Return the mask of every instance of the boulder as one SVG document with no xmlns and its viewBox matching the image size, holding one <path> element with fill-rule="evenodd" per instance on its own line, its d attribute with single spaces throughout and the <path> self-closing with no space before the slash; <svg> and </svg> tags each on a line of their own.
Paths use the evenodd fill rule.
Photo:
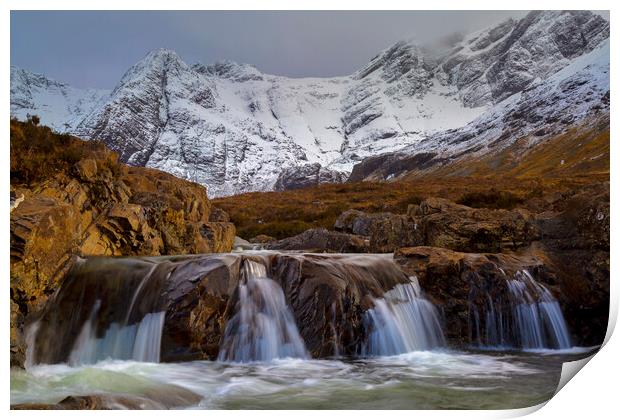
<svg viewBox="0 0 620 420">
<path fill-rule="evenodd" d="M 561 291 L 560 299 L 570 328 L 580 339 L 583 346 L 599 345 L 606 335 L 610 304 L 610 217 L 609 182 L 604 182 L 579 189 L 575 193 L 555 195 L 547 204 L 547 211 L 537 215 L 536 222 L 542 234 L 540 249 L 557 272 Z"/>
<path fill-rule="evenodd" d="M 378 220 L 384 217 L 388 217 L 393 216 L 389 213 L 366 213 L 355 209 L 351 209 L 344 212 L 338 217 L 334 225 L 334 229 L 337 231 L 346 233 L 369 237 L 372 233 L 373 225 Z"/>
<path fill-rule="evenodd" d="M 413 217 L 418 223 L 423 232 L 425 245 L 450 249 L 465 252 L 497 252 L 525 247 L 540 237 L 540 233 L 534 222 L 533 216 L 525 209 L 506 210 L 476 209 L 454 203 L 446 199 L 434 198 L 425 199 L 416 209 L 409 209 L 414 212 Z"/>
<path fill-rule="evenodd" d="M 209 218 L 210 223 L 211 222 L 230 222 L 230 218 L 227 212 L 218 207 L 212 207 L 211 210 Z"/>
<path fill-rule="evenodd" d="M 379 297 L 398 284 L 409 282 L 409 278 L 395 265 L 389 256 L 363 255 L 316 255 L 277 255 L 273 257 L 271 265 L 271 275 L 282 287 L 288 303 L 293 311 L 300 333 L 312 357 L 318 358 L 342 355 L 358 355 L 365 335 L 363 319 L 365 311 L 373 306 L 372 298 Z"/>
<path fill-rule="evenodd" d="M 193 392 L 179 386 L 169 385 L 158 386 L 140 393 L 145 395 L 116 394 L 73 396 L 69 396 L 56 403 L 28 403 L 11 405 L 11 410 L 106 410 L 129 409 L 133 410 L 140 409 L 154 410 L 171 409 L 193 405 L 200 403 L 201 397 Z"/>
<path fill-rule="evenodd" d="M 266 248 L 274 250 L 302 250 L 316 252 L 333 252 L 337 253 L 356 252 L 368 252 L 369 248 L 368 240 L 360 236 L 331 231 L 323 228 L 318 228 L 314 229 L 310 229 L 300 234 L 274 242 L 269 243 Z"/>
</svg>

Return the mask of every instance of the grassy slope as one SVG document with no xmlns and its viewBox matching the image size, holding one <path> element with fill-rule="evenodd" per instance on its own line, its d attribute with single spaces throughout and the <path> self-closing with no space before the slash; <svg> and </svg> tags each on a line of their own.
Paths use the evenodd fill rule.
<svg viewBox="0 0 620 420">
<path fill-rule="evenodd" d="M 431 196 L 443 197 L 473 205 L 497 207 L 511 206 L 521 201 L 550 192 L 566 190 L 581 185 L 609 180 L 609 125 L 602 124 L 574 130 L 550 139 L 525 153 L 523 145 L 528 139 L 522 139 L 499 154 L 457 162 L 447 167 L 439 168 L 429 175 L 411 174 L 403 179 L 392 182 L 370 182 L 324 185 L 305 189 L 280 192 L 250 193 L 213 200 L 214 204 L 228 212 L 237 227 L 238 235 L 247 239 L 261 233 L 281 238 L 293 235 L 312 227 L 322 227 L 331 228 L 340 213 L 351 208 L 372 212 L 385 211 L 403 213 L 409 205 Z"/>
</svg>

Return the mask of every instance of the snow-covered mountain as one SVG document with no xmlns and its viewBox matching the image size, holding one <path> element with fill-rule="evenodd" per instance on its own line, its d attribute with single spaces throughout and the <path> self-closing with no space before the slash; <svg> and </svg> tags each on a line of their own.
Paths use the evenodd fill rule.
<svg viewBox="0 0 620 420">
<path fill-rule="evenodd" d="M 128 70 L 112 92 L 83 91 L 13 67 L 11 74 L 11 114 L 22 119 L 27 113 L 40 115 L 43 124 L 87 138 L 101 138 L 128 163 L 161 169 L 208 186 L 210 197 L 247 191 L 281 189 L 316 182 L 342 180 L 362 159 L 398 150 L 408 154 L 426 150 L 439 154 L 461 153 L 504 136 L 507 142 L 547 122 L 550 126 L 572 114 L 571 124 L 588 115 L 590 108 L 606 104 L 601 98 L 609 88 L 609 22 L 592 12 L 532 12 L 519 21 L 509 20 L 466 37 L 449 52 L 430 51 L 410 41 L 399 42 L 379 54 L 360 70 L 346 77 L 296 79 L 265 74 L 250 65 L 231 62 L 188 65 L 173 50 L 155 50 Z"/>
<path fill-rule="evenodd" d="M 61 132 L 70 132 L 98 105 L 100 101 L 108 97 L 110 91 L 94 89 L 78 89 L 50 79 L 43 75 L 34 73 L 11 66 L 11 88 L 10 92 L 11 100 L 10 104 L 11 116 L 20 119 L 26 119 L 28 115 L 37 115 L 42 117 L 44 123 L 55 130 Z"/>
</svg>

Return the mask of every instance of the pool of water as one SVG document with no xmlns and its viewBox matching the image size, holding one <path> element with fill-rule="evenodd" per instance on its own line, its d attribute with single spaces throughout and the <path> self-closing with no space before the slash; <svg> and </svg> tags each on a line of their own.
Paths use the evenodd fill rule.
<svg viewBox="0 0 620 420">
<path fill-rule="evenodd" d="M 49 365 L 34 366 L 27 371 L 11 369 L 11 404 L 34 403 L 56 403 L 68 396 L 97 395 L 105 397 L 115 408 L 273 409 L 502 409 L 527 407 L 541 403 L 552 397 L 559 381 L 562 362 L 584 358 L 595 349 L 572 349 L 554 352 L 440 351 L 426 351 L 373 359 L 337 360 L 318 360 L 284 359 L 268 362 L 239 364 L 208 361 L 198 361 L 182 363 L 150 363 L 110 360 L 87 366 Z"/>
</svg>

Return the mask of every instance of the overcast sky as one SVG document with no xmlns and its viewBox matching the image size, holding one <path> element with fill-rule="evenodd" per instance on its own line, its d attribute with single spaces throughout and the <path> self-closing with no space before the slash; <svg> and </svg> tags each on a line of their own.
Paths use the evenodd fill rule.
<svg viewBox="0 0 620 420">
<path fill-rule="evenodd" d="M 11 64 L 81 87 L 113 88 L 125 71 L 153 48 L 172 48 L 188 63 L 200 62 L 209 63 L 223 59 L 253 64 L 263 72 L 294 77 L 347 75 L 358 69 L 381 50 L 401 39 L 415 38 L 422 43 L 434 42 L 456 32 L 468 32 L 486 27 L 510 17 L 520 18 L 527 13 L 523 11 L 445 11 L 334 12 L 231 12 L 219 11 L 153 12 L 143 11 L 129 12 L 11 11 Z"/>
</svg>

